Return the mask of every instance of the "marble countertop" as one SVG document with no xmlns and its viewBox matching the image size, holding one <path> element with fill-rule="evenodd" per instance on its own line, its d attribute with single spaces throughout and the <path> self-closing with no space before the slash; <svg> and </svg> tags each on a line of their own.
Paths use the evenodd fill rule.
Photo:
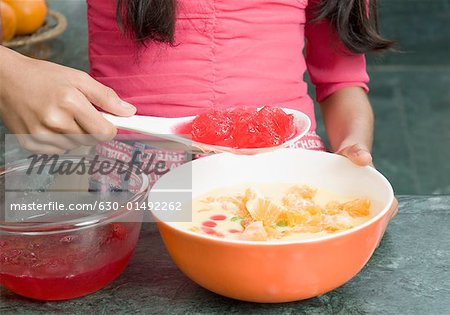
<svg viewBox="0 0 450 315">
<path fill-rule="evenodd" d="M 0 310 L 1 315 L 12 314 L 179 314 L 247 313 L 270 314 L 444 314 L 450 314 L 450 196 L 399 196 L 400 208 L 399 213 L 390 224 L 381 244 L 363 270 L 354 278 L 342 287 L 319 297 L 303 301 L 281 304 L 259 304 L 242 302 L 225 298 L 210 292 L 198 286 L 183 275 L 174 265 L 165 250 L 155 225 L 148 223 L 143 226 L 140 241 L 131 262 L 123 274 L 105 289 L 85 297 L 69 301 L 55 302 L 38 302 L 19 297 L 3 288 L 1 289 Z"/>
</svg>

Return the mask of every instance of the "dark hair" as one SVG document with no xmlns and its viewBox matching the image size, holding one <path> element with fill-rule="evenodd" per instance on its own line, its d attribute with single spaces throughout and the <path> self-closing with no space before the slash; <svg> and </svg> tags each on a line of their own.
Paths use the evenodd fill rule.
<svg viewBox="0 0 450 315">
<path fill-rule="evenodd" d="M 378 23 L 377 0 L 325 0 L 319 2 L 314 9 L 314 18 L 312 23 L 327 19 L 331 24 L 341 40 L 348 50 L 355 53 L 364 53 L 372 51 L 383 51 L 389 49 L 394 45 L 393 41 L 383 38 L 379 32 Z"/>
<path fill-rule="evenodd" d="M 176 0 L 117 0 L 116 14 L 117 22 L 124 32 L 139 43 L 144 45 L 148 41 L 153 41 L 165 43 L 174 44 L 175 25 L 176 15 Z"/>
<path fill-rule="evenodd" d="M 345 46 L 350 51 L 354 53 L 365 53 L 371 51 L 382 51 L 391 48 L 394 42 L 383 38 L 378 32 L 377 0 L 320 0 L 317 5 L 313 8 L 314 18 L 311 22 L 314 23 L 325 19 L 329 21 Z M 175 41 L 174 37 L 175 31 L 176 5 L 176 0 L 117 0 L 117 20 L 122 29 L 139 43 L 144 45 L 148 41 L 153 41 L 167 43 L 173 45 Z"/>
</svg>

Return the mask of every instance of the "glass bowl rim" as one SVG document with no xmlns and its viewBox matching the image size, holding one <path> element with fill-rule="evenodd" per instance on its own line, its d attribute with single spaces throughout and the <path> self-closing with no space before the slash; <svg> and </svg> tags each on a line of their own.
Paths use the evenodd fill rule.
<svg viewBox="0 0 450 315">
<path fill-rule="evenodd" d="M 78 219 L 64 220 L 57 222 L 39 223 L 41 222 L 33 223 L 34 222 L 26 223 L 21 222 L 17 223 L 9 223 L 4 221 L 0 221 L 0 232 L 10 234 L 38 235 L 45 234 L 55 234 L 63 232 L 71 232 L 96 226 L 105 224 L 120 218 L 135 210 L 128 210 L 126 206 L 124 209 L 91 215 Z M 132 171 L 138 168 L 133 164 L 133 168 L 126 171 L 130 176 L 139 178 L 140 186 L 138 191 L 130 198 L 125 203 L 134 203 L 146 199 L 150 186 L 149 179 L 142 170 L 138 175 Z M 22 159 L 6 165 L 0 169 L 0 180 L 3 181 L 6 174 L 12 172 L 23 171 L 29 164 L 29 159 Z M 85 163 L 89 163 L 96 157 L 97 161 L 105 161 L 116 162 L 121 160 L 93 155 L 63 155 L 64 159 L 58 160 L 57 164 L 67 160 L 76 161 L 84 158 Z"/>
</svg>

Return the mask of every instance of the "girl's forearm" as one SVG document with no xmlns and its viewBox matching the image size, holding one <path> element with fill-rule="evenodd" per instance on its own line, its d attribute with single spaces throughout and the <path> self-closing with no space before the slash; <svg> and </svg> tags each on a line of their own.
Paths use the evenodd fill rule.
<svg viewBox="0 0 450 315">
<path fill-rule="evenodd" d="M 18 56 L 19 57 L 23 57 L 23 56 L 7 48 L 0 45 L 0 108 L 2 105 L 2 95 L 6 89 L 10 88 L 6 74 L 7 72 L 14 71 Z M 1 116 L 1 110 L 0 113 Z"/>
<path fill-rule="evenodd" d="M 338 152 L 345 148 L 356 144 L 370 152 L 372 147 L 373 138 L 374 116 L 369 100 L 364 90 L 359 87 L 349 87 L 340 90 L 334 93 L 321 103 L 321 110 L 328 138 L 333 152 Z"/>
</svg>

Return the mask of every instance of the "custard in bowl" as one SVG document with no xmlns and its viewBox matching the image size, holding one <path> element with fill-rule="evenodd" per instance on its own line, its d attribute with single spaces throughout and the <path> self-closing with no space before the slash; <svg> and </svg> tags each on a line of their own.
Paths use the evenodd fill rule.
<svg viewBox="0 0 450 315">
<path fill-rule="evenodd" d="M 276 183 L 278 184 L 253 184 L 241 185 L 214 190 L 200 197 L 194 199 L 192 205 L 192 218 L 190 222 L 179 222 L 178 226 L 197 233 L 215 236 L 221 238 L 255 241 L 276 241 L 314 238 L 349 229 L 363 223 L 371 218 L 371 200 L 364 198 L 354 199 L 341 196 L 335 196 L 331 193 L 305 185 Z"/>
<path fill-rule="evenodd" d="M 394 197 L 391 185 L 379 172 L 369 167 L 357 167 L 343 157 L 327 153 L 295 149 L 282 149 L 274 152 L 251 156 L 239 156 L 228 154 L 219 154 L 196 160 L 173 170 L 160 178 L 153 188 L 155 192 L 162 188 L 181 181 L 186 173 L 184 168 L 192 167 L 192 219 L 188 222 L 170 222 L 158 221 L 159 229 L 167 249 L 176 265 L 191 279 L 203 287 L 222 295 L 241 300 L 259 302 L 286 302 L 310 298 L 331 291 L 348 281 L 360 271 L 370 258 L 381 239 L 393 212 Z M 224 209 L 228 206 L 213 204 L 223 198 L 236 198 L 242 204 L 233 209 Z M 310 202 L 309 207 L 303 207 L 304 212 L 296 216 L 297 211 L 294 202 Z M 292 193 L 300 194 L 289 202 L 289 197 Z M 276 209 L 266 204 L 271 202 L 281 209 Z M 245 211 L 238 216 L 232 211 Z M 154 212 L 155 218 L 160 219 L 158 212 Z M 257 196 L 246 199 L 246 194 Z M 155 196 L 152 191 L 149 196 L 150 200 Z M 252 225 L 257 228 L 246 231 Z M 232 221 L 234 226 L 225 225 Z"/>
</svg>

